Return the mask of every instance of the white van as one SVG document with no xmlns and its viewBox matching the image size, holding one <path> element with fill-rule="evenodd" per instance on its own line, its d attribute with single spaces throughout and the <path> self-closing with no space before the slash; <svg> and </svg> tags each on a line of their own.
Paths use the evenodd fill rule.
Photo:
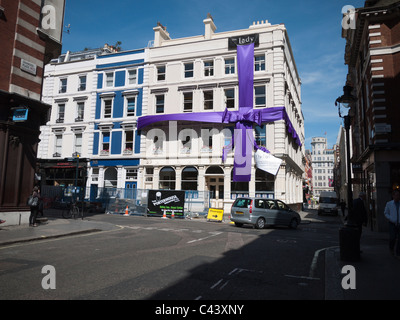
<svg viewBox="0 0 400 320">
<path fill-rule="evenodd" d="M 334 192 L 324 191 L 320 193 L 319 200 L 318 215 L 325 213 L 336 215 L 338 215 L 338 199 L 336 193 L 337 192 Z"/>
</svg>

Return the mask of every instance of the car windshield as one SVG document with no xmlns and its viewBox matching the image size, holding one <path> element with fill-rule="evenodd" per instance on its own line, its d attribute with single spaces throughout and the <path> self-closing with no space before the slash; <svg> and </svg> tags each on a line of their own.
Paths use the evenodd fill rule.
<svg viewBox="0 0 400 320">
<path fill-rule="evenodd" d="M 251 199 L 236 199 L 236 200 L 233 206 L 235 207 L 244 208 L 248 208 L 248 205 L 249 207 L 251 203 Z"/>
<path fill-rule="evenodd" d="M 336 198 L 326 197 L 320 197 L 320 198 L 319 202 L 322 203 L 331 204 L 335 204 L 336 202 Z"/>
</svg>

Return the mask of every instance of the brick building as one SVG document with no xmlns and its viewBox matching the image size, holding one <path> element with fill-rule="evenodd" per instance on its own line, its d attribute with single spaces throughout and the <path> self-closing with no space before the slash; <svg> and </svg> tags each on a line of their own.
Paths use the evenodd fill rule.
<svg viewBox="0 0 400 320">
<path fill-rule="evenodd" d="M 44 66 L 50 59 L 59 55 L 61 50 L 61 39 L 65 0 L 60 1 L 52 0 L 0 0 L 0 109 L 0 180 L 0 215 L 10 223 L 14 220 L 21 221 L 21 212 L 27 211 L 26 201 L 34 185 L 37 147 L 40 133 L 39 126 L 47 120 L 49 106 L 41 102 L 42 79 Z"/>
<path fill-rule="evenodd" d="M 357 197 L 359 191 L 367 192 L 367 205 L 371 230 L 385 230 L 387 225 L 383 213 L 386 202 L 391 200 L 391 190 L 400 187 L 400 116 L 400 21 L 400 1 L 388 0 L 367 0 L 364 7 L 355 9 L 355 19 L 349 28 L 343 28 L 342 37 L 346 39 L 345 62 L 348 66 L 347 84 L 354 88 L 352 93 L 357 99 L 350 109 L 352 141 L 353 185 L 354 196 Z"/>
</svg>

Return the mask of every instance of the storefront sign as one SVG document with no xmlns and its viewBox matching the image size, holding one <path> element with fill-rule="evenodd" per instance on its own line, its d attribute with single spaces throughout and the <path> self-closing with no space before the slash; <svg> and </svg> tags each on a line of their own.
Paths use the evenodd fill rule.
<svg viewBox="0 0 400 320">
<path fill-rule="evenodd" d="M 149 190 L 148 195 L 148 215 L 158 215 L 163 216 L 165 212 L 168 217 L 174 214 L 175 217 L 184 217 L 184 209 L 185 195 L 185 191 L 165 190 Z"/>
<path fill-rule="evenodd" d="M 13 113 L 13 117 L 12 120 L 17 122 L 22 121 L 27 121 L 28 119 L 28 108 L 22 108 L 18 109 L 15 109 Z"/>
<path fill-rule="evenodd" d="M 37 66 L 33 63 L 30 62 L 23 59 L 21 59 L 21 64 L 20 66 L 21 70 L 33 75 L 36 76 L 37 70 Z"/>
<path fill-rule="evenodd" d="M 235 48 L 239 45 L 247 45 L 252 43 L 256 44 L 255 45 L 256 48 L 259 44 L 259 35 L 257 34 L 252 34 L 250 35 L 238 36 L 229 38 L 228 41 L 228 48 L 231 49 L 237 49 Z"/>
</svg>

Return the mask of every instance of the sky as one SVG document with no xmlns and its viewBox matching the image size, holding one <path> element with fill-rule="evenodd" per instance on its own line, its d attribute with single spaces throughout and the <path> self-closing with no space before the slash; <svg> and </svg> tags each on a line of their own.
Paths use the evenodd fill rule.
<svg viewBox="0 0 400 320">
<path fill-rule="evenodd" d="M 63 51 L 79 51 L 85 48 L 100 48 L 106 43 L 111 45 L 121 40 L 123 50 L 145 48 L 154 37 L 153 29 L 159 21 L 166 27 L 172 39 L 200 35 L 204 34 L 204 20 L 209 12 L 212 16 L 218 32 L 246 29 L 256 21 L 267 20 L 272 24 L 284 24 L 287 29 L 295 61 L 302 83 L 301 91 L 302 103 L 302 110 L 305 120 L 305 148 L 311 149 L 311 138 L 316 137 L 327 137 L 329 149 L 334 146 L 343 119 L 339 118 L 335 100 L 342 95 L 347 73 L 347 67 L 344 62 L 345 39 L 341 38 L 342 9 L 346 6 L 364 7 L 364 0 L 274 0 L 204 0 L 200 1 L 188 0 L 154 0 L 150 1 L 136 0 L 66 0 L 64 26 L 70 25 L 68 34 L 65 26 L 63 36 Z"/>
</svg>

